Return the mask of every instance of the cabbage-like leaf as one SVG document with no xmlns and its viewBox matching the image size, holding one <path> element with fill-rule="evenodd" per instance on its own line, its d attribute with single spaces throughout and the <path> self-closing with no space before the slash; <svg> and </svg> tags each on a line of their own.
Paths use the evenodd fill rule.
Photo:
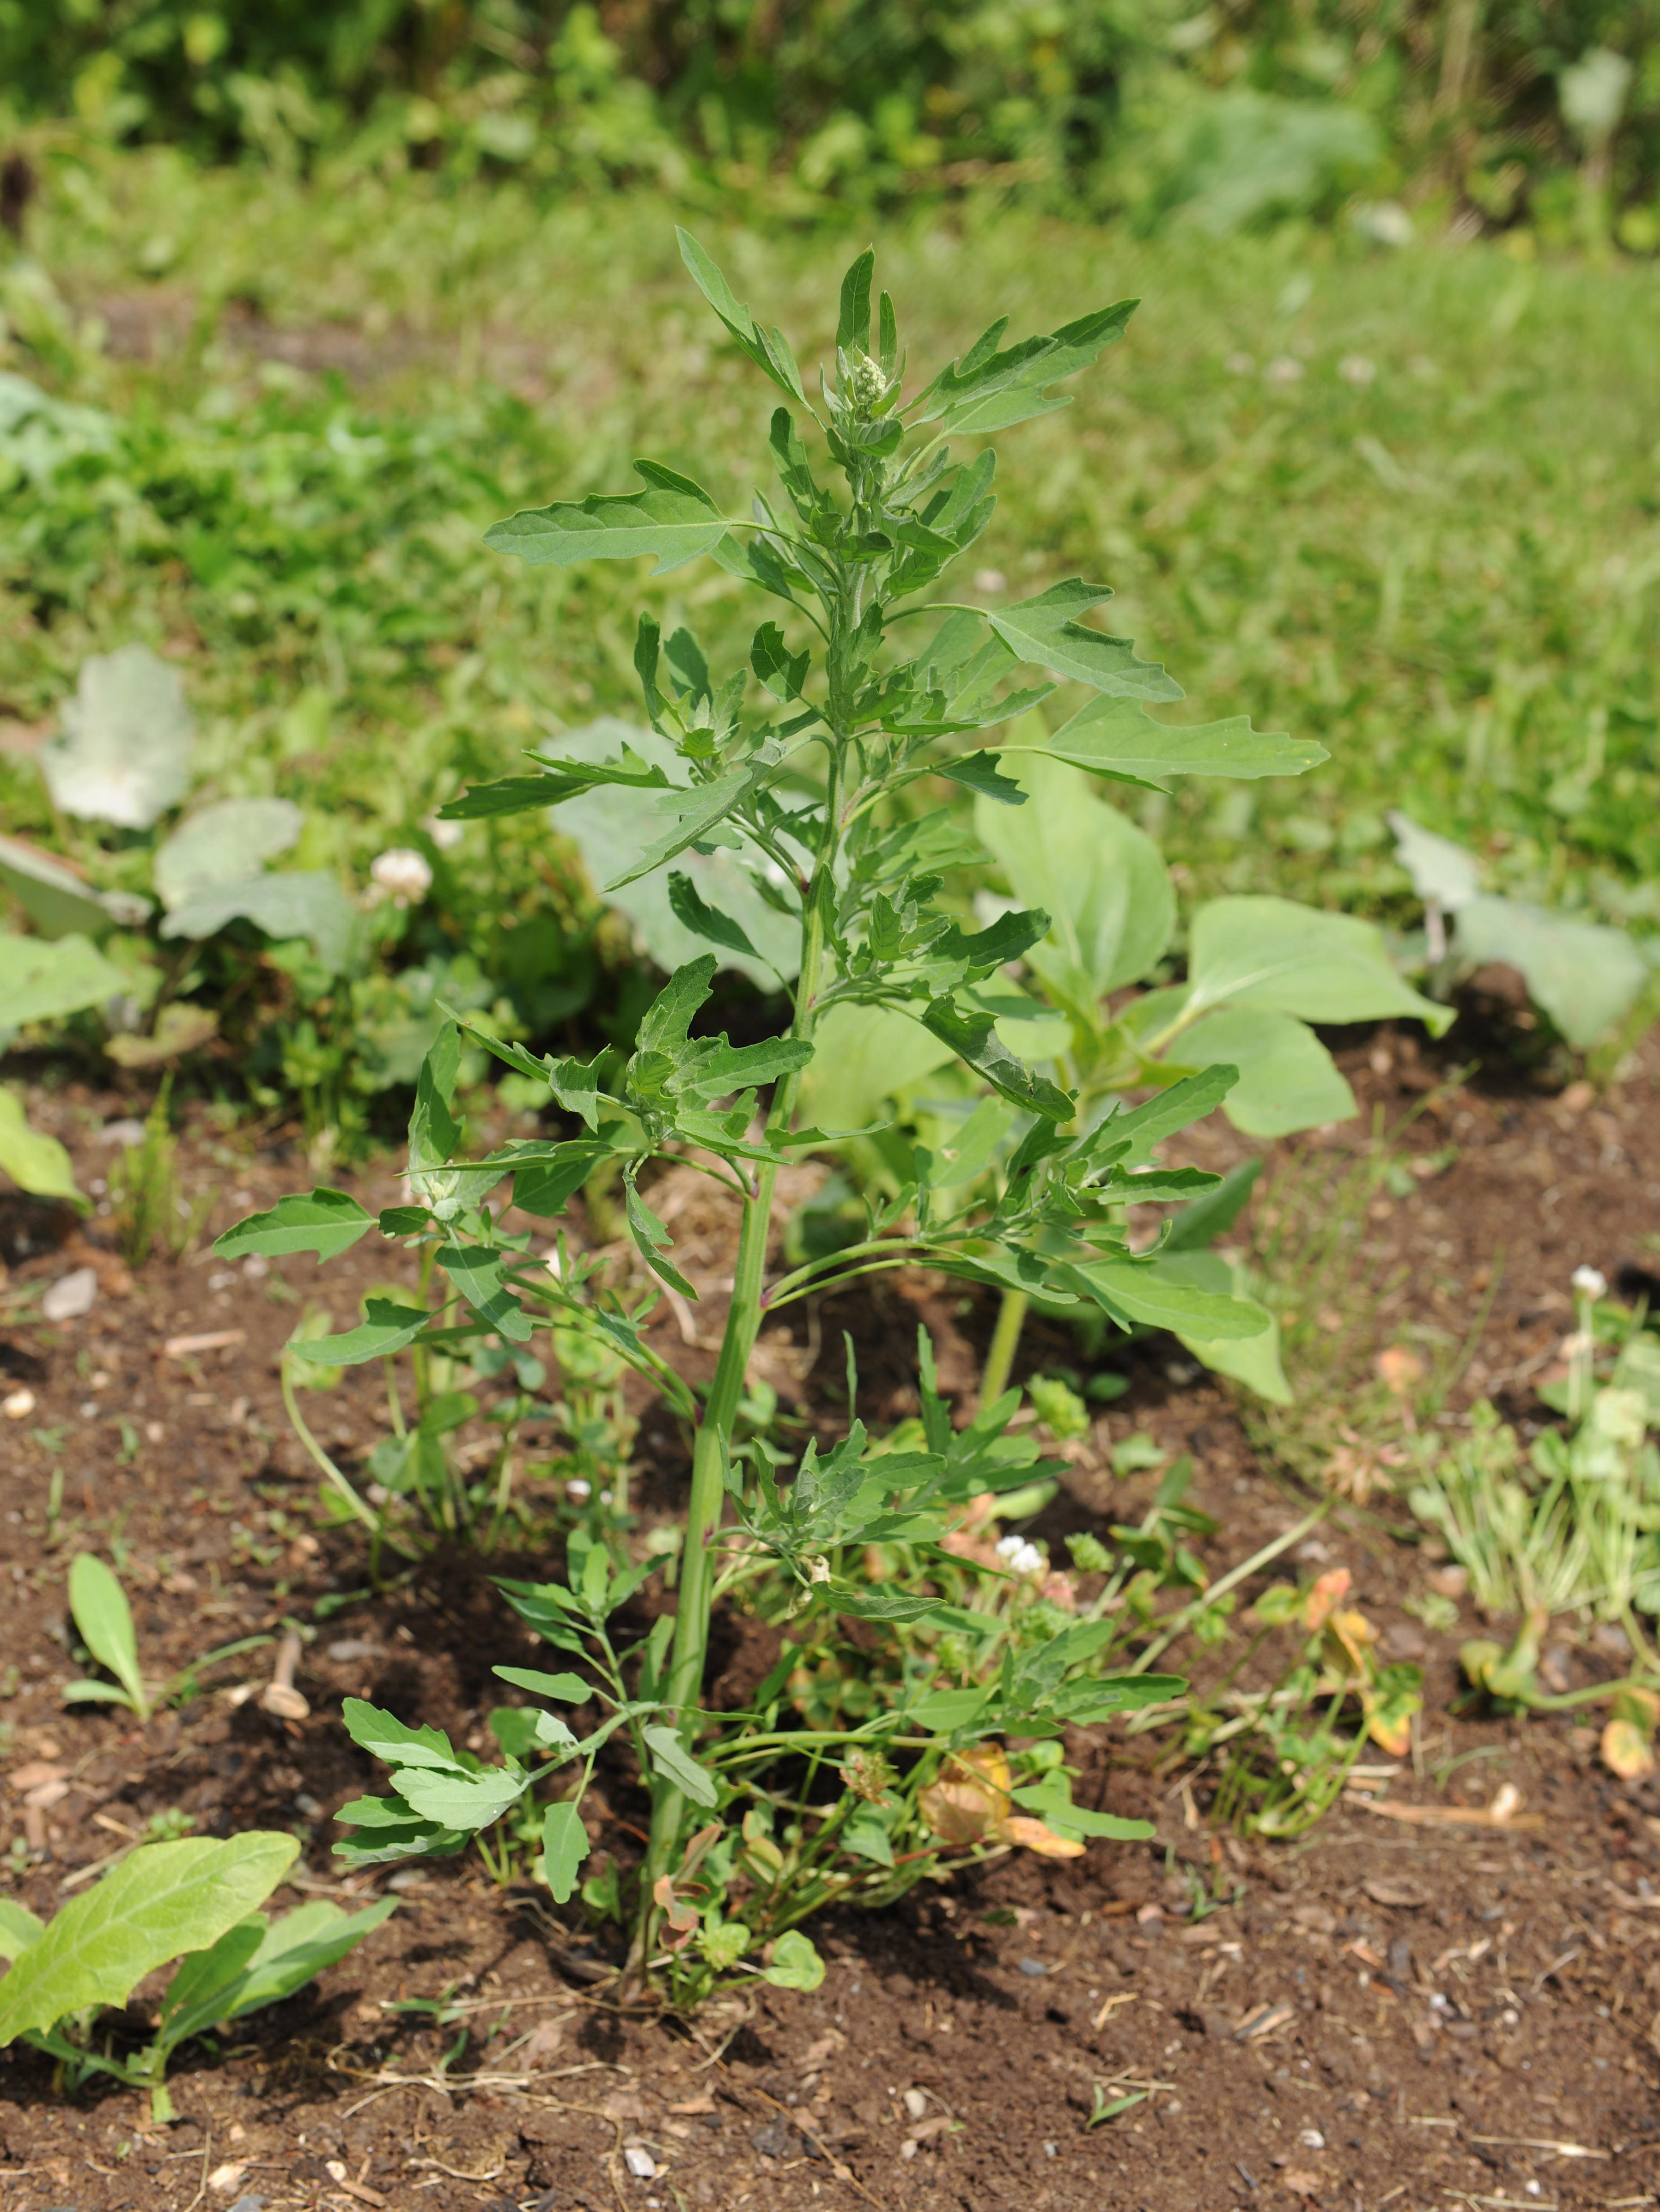
<svg viewBox="0 0 1660 2212">
<path fill-rule="evenodd" d="M 59 733 L 43 744 L 39 757 L 52 799 L 65 813 L 144 830 L 183 798 L 188 784 L 192 725 L 179 672 L 143 644 L 131 644 L 106 655 L 92 655 L 81 667 L 76 696 L 63 705 Z"/>
<path fill-rule="evenodd" d="M 268 797 L 225 799 L 202 809 L 180 825 L 156 849 L 153 869 L 155 885 L 169 913 L 203 891 L 261 872 L 266 861 L 295 845 L 304 827 L 303 811 L 291 801 Z"/>
<path fill-rule="evenodd" d="M 128 979 L 83 936 L 72 933 L 52 941 L 0 933 L 0 1030 L 15 1030 L 27 1023 L 59 1018 L 124 994 Z"/>
</svg>

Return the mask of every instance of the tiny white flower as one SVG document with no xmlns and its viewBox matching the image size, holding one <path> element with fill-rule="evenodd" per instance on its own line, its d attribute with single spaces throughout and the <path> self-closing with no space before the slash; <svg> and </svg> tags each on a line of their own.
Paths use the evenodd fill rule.
<svg viewBox="0 0 1660 2212">
<path fill-rule="evenodd" d="M 1011 1560 L 1022 1546 L 1025 1540 L 1014 1534 L 1008 1534 L 999 1540 L 994 1547 L 999 1557 L 1006 1560 Z"/>
<path fill-rule="evenodd" d="M 575 1478 L 569 1480 L 565 1486 L 566 1496 L 570 1502 L 580 1504 L 587 1502 L 591 1494 L 591 1485 L 586 1479 Z"/>
<path fill-rule="evenodd" d="M 1578 1296 L 1594 1301 L 1600 1300 L 1605 1296 L 1608 1287 L 1606 1278 L 1598 1269 L 1587 1265 L 1582 1265 L 1574 1271 L 1572 1279 L 1573 1289 Z"/>
<path fill-rule="evenodd" d="M 1347 355 L 1340 361 L 1338 373 L 1344 380 L 1359 387 L 1369 386 L 1374 380 L 1377 374 L 1376 366 L 1370 358 L 1359 355 Z"/>
<path fill-rule="evenodd" d="M 374 881 L 386 892 L 407 900 L 418 900 L 426 895 L 433 881 L 432 869 L 423 856 L 413 848 L 392 848 L 378 855 L 371 864 L 370 873 Z"/>
<path fill-rule="evenodd" d="M 1046 1557 L 1038 1547 L 1025 1539 L 1011 1534 L 999 1540 L 994 1549 L 1016 1575 L 1023 1577 L 1043 1572 L 1047 1565 Z"/>
<path fill-rule="evenodd" d="M 1265 372 L 1267 381 L 1278 386 L 1286 386 L 1299 381 L 1305 373 L 1303 363 L 1293 356 L 1282 356 L 1269 362 Z"/>
<path fill-rule="evenodd" d="M 462 822 L 446 820 L 435 815 L 424 819 L 421 825 L 441 851 L 455 850 L 463 842 L 465 834 L 465 826 Z"/>
</svg>

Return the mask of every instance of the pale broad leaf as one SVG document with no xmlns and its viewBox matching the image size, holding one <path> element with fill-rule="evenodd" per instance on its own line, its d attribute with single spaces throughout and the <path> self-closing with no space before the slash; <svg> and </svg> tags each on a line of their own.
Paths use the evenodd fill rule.
<svg viewBox="0 0 1660 2212">
<path fill-rule="evenodd" d="M 71 933 L 53 941 L 16 936 L 0 930 L 0 1030 L 18 1029 L 28 1023 L 58 1018 L 121 996 L 126 992 L 128 980 L 86 937 Z"/>
<path fill-rule="evenodd" d="M 1460 956 L 1469 963 L 1503 962 L 1520 970 L 1535 1000 L 1575 1050 L 1587 1050 L 1614 1030 L 1632 1008 L 1653 972 L 1632 939 L 1618 928 L 1571 919 L 1529 904 L 1483 895 L 1469 900 L 1458 912 L 1456 942 Z"/>
<path fill-rule="evenodd" d="M 1000 865 L 1019 900 L 1049 908 L 1052 922 L 1048 938 L 1030 957 L 1030 963 L 1064 1000 L 1091 1011 L 1106 993 L 1146 975 L 1166 950 L 1175 922 L 1175 894 L 1157 844 L 1121 812 L 1098 796 L 1081 771 L 1038 751 L 1006 752 L 1000 762 L 1032 803 L 1018 810 L 976 799 L 976 831 Z"/>
<path fill-rule="evenodd" d="M 187 787 L 192 725 L 179 672 L 143 644 L 131 644 L 82 663 L 76 696 L 61 708 L 61 732 L 41 748 L 39 759 L 53 800 L 67 813 L 134 830 L 145 830 L 183 798 Z"/>
<path fill-rule="evenodd" d="M 1224 1102 L 1224 1110 L 1233 1125 L 1249 1136 L 1274 1138 L 1350 1119 L 1358 1111 L 1353 1091 L 1324 1045 L 1306 1024 L 1294 1017 L 1250 1006 L 1234 1006 L 1203 1017 L 1179 1036 L 1170 1050 L 1171 1059 L 1201 1066 L 1226 1060 L 1238 1069 L 1238 1079 Z"/>
<path fill-rule="evenodd" d="M 1197 911 L 1193 926 L 1189 958 L 1189 1010 L 1207 1010 L 1237 1000 L 1318 1023 L 1345 1024 L 1401 1016 L 1416 1018 L 1438 1036 L 1453 1020 L 1452 1010 L 1424 998 L 1404 981 L 1389 959 L 1381 932 L 1366 921 L 1266 895 L 1213 899 Z"/>
<path fill-rule="evenodd" d="M 62 1199 L 84 1209 L 89 1203 L 76 1185 L 71 1158 L 59 1140 L 29 1126 L 22 1100 L 11 1089 L 0 1085 L 0 1170 L 21 1190 L 37 1197 Z"/>
<path fill-rule="evenodd" d="M 132 1852 L 94 1887 L 61 1908 L 46 1931 L 23 1951 L 0 1983 L 0 2048 L 29 2029 L 45 2031 L 66 2016 L 94 2007 L 123 2004 L 144 1976 L 173 1958 L 208 1947 L 256 1909 L 278 1884 L 299 1852 L 298 1840 L 291 1835 L 255 1831 L 229 1839 L 195 1838 L 144 1846 Z"/>
<path fill-rule="evenodd" d="M 1481 888 L 1481 865 L 1475 855 L 1452 841 L 1426 830 L 1402 811 L 1392 810 L 1384 817 L 1396 840 L 1396 857 L 1406 870 L 1420 900 L 1453 913 L 1479 896 Z"/>
<path fill-rule="evenodd" d="M 203 808 L 175 830 L 157 848 L 152 866 L 155 887 L 169 913 L 201 892 L 260 872 L 267 860 L 293 848 L 305 827 L 302 810 L 293 802 L 277 798 L 230 799 Z"/>
<path fill-rule="evenodd" d="M 1265 1309 L 1258 1309 L 1265 1314 L 1266 1326 L 1258 1334 L 1248 1337 L 1213 1337 L 1185 1327 L 1176 1331 L 1179 1342 L 1207 1368 L 1237 1381 L 1268 1402 L 1288 1406 L 1294 1400 L 1283 1368 L 1279 1322 Z M 1151 1269 L 1157 1276 L 1183 1288 L 1250 1303 L 1243 1267 L 1219 1253 L 1200 1249 L 1166 1250 L 1155 1255 Z"/>
<path fill-rule="evenodd" d="M 170 910 L 161 928 L 163 937 L 204 939 L 237 918 L 250 921 L 273 939 L 307 938 L 325 966 L 337 975 L 349 965 L 361 921 L 332 873 L 322 871 L 297 871 L 275 873 L 258 872 L 200 886 Z"/>
</svg>

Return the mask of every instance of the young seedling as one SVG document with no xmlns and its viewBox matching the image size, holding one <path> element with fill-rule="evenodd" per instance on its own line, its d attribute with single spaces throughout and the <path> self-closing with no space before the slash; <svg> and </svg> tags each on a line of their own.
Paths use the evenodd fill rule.
<svg viewBox="0 0 1660 2212">
<path fill-rule="evenodd" d="M 20 2040 L 58 2059 L 71 2092 L 94 2072 L 148 2091 L 157 2121 L 174 2117 L 164 2076 L 173 2053 L 184 2042 L 289 1996 L 341 1958 L 397 1907 L 389 1899 L 349 1916 L 326 1899 L 311 1902 L 271 1923 L 257 1909 L 281 1882 L 300 1848 L 291 1835 L 252 1831 L 227 1840 L 196 1839 L 143 1845 L 46 1924 L 14 1899 L 0 1899 L 0 1955 L 12 1963 L 0 1983 L 0 2048 Z M 123 2006 L 144 1977 L 175 1957 L 180 1961 L 160 2002 L 155 2034 L 143 2051 L 125 2057 L 92 2045 L 93 2026 L 103 2008 Z"/>
<path fill-rule="evenodd" d="M 68 1582 L 71 1614 L 88 1653 L 116 1678 L 112 1683 L 84 1679 L 66 1684 L 62 1694 L 65 1703 L 110 1703 L 127 1707 L 143 1723 L 158 1703 L 194 1695 L 202 1669 L 216 1662 L 259 1647 L 271 1640 L 263 1635 L 240 1639 L 207 1653 L 159 1688 L 147 1682 L 141 1668 L 131 1608 L 117 1576 L 93 1553 L 82 1553 L 73 1561 Z"/>
<path fill-rule="evenodd" d="M 532 755 L 535 770 L 471 792 L 443 811 L 459 821 L 550 808 L 609 785 L 628 793 L 652 825 L 625 881 L 662 869 L 676 917 L 714 950 L 678 967 L 642 1019 L 631 1054 L 539 1057 L 471 1027 L 472 1040 L 545 1091 L 569 1131 L 469 1158 L 455 1104 L 464 1024 L 447 1024 L 423 1067 L 409 1132 L 409 1202 L 374 1218 L 335 1190 L 287 1200 L 221 1241 L 234 1251 L 337 1253 L 374 1230 L 412 1255 L 435 1300 L 371 1297 L 362 1327 L 291 1348 L 319 1364 L 457 1356 L 489 1336 L 522 1346 L 543 1324 L 591 1334 L 661 1390 L 692 1431 L 692 1468 L 674 1610 L 641 1637 L 627 1606 L 651 1569 L 578 1531 L 563 1581 L 509 1589 L 520 1614 L 588 1674 L 508 1674 L 530 1696 L 603 1709 L 585 1737 L 545 1709 L 498 1728 L 508 1761 L 487 1769 L 437 1735 L 354 1706 L 347 1724 L 393 1768 L 393 1795 L 350 1808 L 354 1857 L 459 1849 L 555 1771 L 568 1778 L 545 1819 L 543 1868 L 557 1900 L 573 1897 L 587 1845 L 579 1802 L 602 1744 L 623 1730 L 652 1796 L 650 1838 L 632 1891 L 633 1965 L 688 1998 L 740 1970 L 806 1980 L 819 1969 L 795 1923 L 830 1895 L 889 1895 L 950 1857 L 1021 1844 L 1073 1855 L 1088 1837 L 1147 1832 L 1072 1802 L 1060 1736 L 1171 1693 L 1171 1678 L 1104 1673 L 1121 1632 L 1016 1556 L 964 1564 L 947 1546 L 980 1495 L 1018 1487 L 1009 1393 L 959 1437 L 925 1370 L 921 1448 L 883 1451 L 857 1420 L 831 1452 L 809 1450 L 789 1482 L 771 1447 L 735 1448 L 747 1366 L 763 1319 L 884 1270 L 920 1266 L 1128 1328 L 1164 1327 L 1211 1345 L 1263 1335 L 1262 1308 L 1174 1278 L 1128 1233 L 1128 1208 L 1188 1205 L 1219 1178 L 1160 1162 L 1159 1146 L 1229 1096 L 1239 1071 L 1222 1053 L 1147 1067 L 1146 1103 L 1098 1102 L 1024 1063 L 1003 1038 L 1004 973 L 1049 937 L 1049 905 L 1025 904 L 980 928 L 946 896 L 951 873 L 982 865 L 979 844 L 941 800 L 955 789 L 1062 836 L 1066 820 L 1041 771 L 1055 762 L 1132 786 L 1172 775 L 1301 773 L 1320 749 L 1230 722 L 1174 729 L 1146 710 L 1182 696 L 1170 676 L 1091 619 L 1110 592 L 1074 577 L 1017 604 L 983 610 L 933 591 L 990 521 L 995 463 L 987 436 L 1066 404 L 1056 385 L 1089 368 L 1128 323 L 1128 301 L 1008 345 L 1003 320 L 927 380 L 909 378 L 895 308 L 862 253 L 842 283 L 834 350 L 812 398 L 787 339 L 757 323 L 699 245 L 682 234 L 685 264 L 735 347 L 781 393 L 766 444 L 781 491 L 738 515 L 675 468 L 642 459 L 636 489 L 522 513 L 489 532 L 490 544 L 536 564 L 655 556 L 659 574 L 702 559 L 774 603 L 742 667 L 716 672 L 693 633 L 641 616 L 634 658 L 653 734 L 596 761 L 575 746 Z M 779 1170 L 844 1133 L 800 1127 L 799 1091 L 821 1034 L 846 1039 L 882 1022 L 957 1060 L 994 1098 L 977 1139 L 999 1167 L 991 1188 L 916 1146 L 895 1191 L 871 1197 L 855 1243 L 769 1274 L 769 1229 Z M 611 1178 L 642 1267 L 685 1300 L 698 1295 L 652 1201 L 652 1170 L 675 1158 L 729 1193 L 739 1216 L 733 1288 L 713 1379 L 695 1395 L 647 1341 L 648 1311 L 607 1290 L 598 1263 L 561 1248 L 550 1268 L 489 1200 L 508 1175 L 520 1213 L 555 1218 L 597 1169 Z M 699 887 L 692 857 L 727 854 L 780 927 L 769 958 L 789 992 L 780 1032 L 740 1046 L 698 1028 L 724 957 L 758 958 L 750 931 Z M 787 1656 L 739 1716 L 702 1709 L 716 1597 L 780 1620 Z M 884 1640 L 865 1708 L 805 1728 L 786 1694 L 801 1650 L 845 1650 L 849 1616 Z M 1090 699 L 1043 753 L 984 743 L 1065 684 Z M 1306 931 L 1274 913 L 1246 949 L 1296 963 Z M 1222 954 L 1203 986 L 1221 1004 L 1231 972 Z"/>
</svg>

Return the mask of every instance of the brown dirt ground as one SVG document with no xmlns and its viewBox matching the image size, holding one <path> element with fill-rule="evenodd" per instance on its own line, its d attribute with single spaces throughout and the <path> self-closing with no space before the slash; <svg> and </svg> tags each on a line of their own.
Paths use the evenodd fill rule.
<svg viewBox="0 0 1660 2212">
<path fill-rule="evenodd" d="M 1538 1826 L 1420 1828 L 1379 1815 L 1359 1793 L 1295 1845 L 1213 1838 L 1179 1773 L 1154 1776 L 1154 1739 L 1074 1741 L 1070 1750 L 1117 1808 L 1157 1820 L 1156 1845 L 1095 1847 L 1079 1863 L 998 1860 L 879 1915 L 832 1914 L 815 1929 L 830 1972 L 812 1996 L 765 1990 L 689 2024 L 622 2013 L 590 1982 L 529 1885 L 498 1890 L 471 1858 L 396 1875 L 403 1909 L 317 1988 L 253 2020 L 228 2051 L 185 2053 L 173 2075 L 179 2123 L 151 2129 L 137 2097 L 112 2085 L 64 2103 L 33 2053 L 0 2055 L 0 2203 L 10 2212 L 150 2207 L 576 2207 L 641 2212 L 754 2205 L 767 2210 L 1191 2208 L 1638 2207 L 1660 2190 L 1660 1791 L 1602 1772 L 1590 1727 L 1449 1717 L 1459 1634 L 1428 1637 L 1402 1607 L 1426 1564 L 1377 1511 L 1340 1508 L 1302 1560 L 1347 1565 L 1394 1656 L 1423 1656 L 1427 1703 L 1416 1762 L 1377 1796 L 1478 1807 L 1513 1782 Z M 153 1814 L 177 1807 L 208 1833 L 275 1825 L 302 1837 L 304 1872 L 277 1902 L 342 1889 L 327 1853 L 331 1811 L 373 1778 L 337 1723 L 339 1697 L 358 1692 L 468 1737 L 481 1729 L 492 1662 L 529 1656 L 480 1566 L 431 1564 L 393 1596 L 356 1600 L 317 1626 L 299 1674 L 312 1716 L 288 1723 L 216 1690 L 137 1729 L 119 1713 L 59 1705 L 70 1666 L 64 1574 L 82 1543 L 117 1548 L 154 1674 L 362 1586 L 356 1539 L 312 1525 L 313 1481 L 281 1411 L 275 1356 L 308 1298 L 347 1320 L 374 1261 L 227 1269 L 204 1251 L 128 1275 L 100 1227 L 14 1202 L 0 1212 L 0 1369 L 36 1406 L 0 1426 L 0 1567 L 9 1601 L 0 1660 L 1 1883 L 40 1911 Z M 1660 1218 L 1655 1054 L 1608 1097 L 1431 1091 L 1411 1045 L 1383 1035 L 1343 1054 L 1368 1107 L 1432 1103 L 1402 1139 L 1435 1172 L 1404 1198 L 1378 1196 L 1354 1230 L 1353 1278 L 1378 1285 L 1367 1326 L 1456 1337 L 1497 1261 L 1503 1269 L 1462 1396 L 1484 1389 L 1519 1419 L 1569 1318 L 1566 1278 L 1578 1261 L 1652 1273 Z M 1042 1533 L 1138 1517 L 1155 1476 L 1113 1477 L 1107 1448 L 1136 1428 L 1196 1456 L 1195 1498 L 1221 1521 L 1213 1571 L 1291 1524 L 1304 1502 L 1255 1456 L 1230 1395 L 1155 1345 L 1130 1356 L 1131 1390 L 1098 1419 Z M 852 1325 L 879 1418 L 909 1410 L 915 1320 L 935 1331 L 948 1388 L 970 1386 L 990 1316 L 922 1280 L 890 1282 L 763 1345 L 761 1370 L 832 1424 L 842 1360 L 812 1354 Z M 297 1158 L 198 1126 L 183 1152 L 185 1188 L 214 1198 L 210 1231 L 305 1180 Z M 70 1086 L 31 1102 L 75 1150 L 84 1184 L 108 1169 L 101 1126 L 133 1106 Z M 379 1383 L 360 1374 L 311 1402 L 325 1439 L 352 1460 L 380 1433 Z M 647 1517 L 670 1510 L 684 1462 L 672 1427 L 648 1419 L 639 1448 Z M 100 1279 L 93 1310 L 54 1329 L 33 1318 L 34 1290 L 83 1264 Z M 719 1282 L 726 1234 L 687 1201 L 683 1257 L 697 1279 Z M 626 1850 L 642 1808 L 624 1772 L 605 1778 L 602 1837 Z M 691 1328 L 661 1315 L 664 1348 L 696 1369 L 715 1324 L 700 1307 Z M 1570 1680 L 1591 1680 L 1618 1662 L 1591 1638 L 1559 1655 Z M 466 2009 L 441 2029 L 384 2004 L 443 1992 Z M 1085 2125 L 1096 2084 L 1146 2099 L 1093 2131 Z M 731 1688 L 755 1663 L 736 1629 L 726 1653 Z M 217 1678 L 259 1684 L 268 1649 Z M 1235 1140 L 1201 1132 L 1194 1152 L 1226 1158 Z M 1356 1141 L 1353 1125 L 1316 1149 L 1338 1163 Z M 233 1342 L 192 1352 L 173 1340 L 223 1332 Z M 56 1526 L 46 1516 L 52 1468 L 64 1476 Z M 655 2178 L 629 2173 L 629 2148 L 648 2151 Z M 1194 1919 L 1195 1881 L 1224 1903 Z"/>
</svg>

